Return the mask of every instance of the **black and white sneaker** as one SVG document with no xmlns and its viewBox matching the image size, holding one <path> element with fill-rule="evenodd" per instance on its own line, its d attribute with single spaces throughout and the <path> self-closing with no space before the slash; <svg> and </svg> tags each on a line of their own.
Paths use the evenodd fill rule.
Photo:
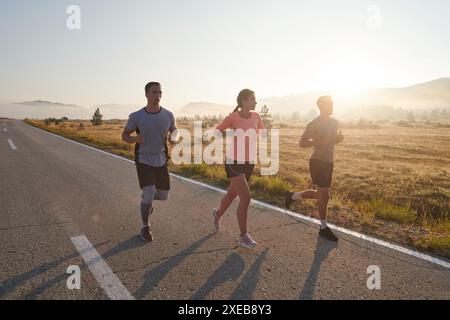
<svg viewBox="0 0 450 320">
<path fill-rule="evenodd" d="M 293 202 L 294 202 L 296 201 L 292 199 L 292 195 L 293 197 L 294 192 L 288 191 L 286 191 L 285 196 L 285 208 L 288 209 L 289 209 Z"/>
<path fill-rule="evenodd" d="M 329 227 L 325 227 L 327 228 L 322 229 L 319 231 L 319 235 L 330 241 L 334 241 L 335 242 L 339 240 L 333 233 Z"/>
<path fill-rule="evenodd" d="M 141 229 L 140 233 L 141 239 L 147 242 L 149 242 L 153 241 L 153 236 L 150 230 L 150 226 L 143 226 Z"/>
</svg>

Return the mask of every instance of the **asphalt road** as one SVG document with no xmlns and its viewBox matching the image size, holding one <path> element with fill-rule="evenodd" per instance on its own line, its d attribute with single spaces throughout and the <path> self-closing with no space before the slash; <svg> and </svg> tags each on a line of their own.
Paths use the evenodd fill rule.
<svg viewBox="0 0 450 320">
<path fill-rule="evenodd" d="M 210 210 L 219 204 L 221 193 L 176 177 L 171 178 L 172 189 L 168 202 L 155 202 L 155 211 L 150 220 L 155 240 L 151 243 L 143 243 L 138 236 L 140 221 L 139 207 L 140 195 L 135 168 L 132 163 L 73 143 L 33 128 L 18 120 L 0 120 L 0 299 L 99 299 L 122 298 L 149 299 L 450 299 L 450 269 L 347 234 L 339 234 L 341 239 L 337 245 L 318 238 L 318 226 L 309 222 L 299 221 L 277 211 L 252 205 L 249 212 L 249 231 L 260 244 L 254 251 L 237 248 L 236 242 L 238 231 L 235 213 L 237 199 L 224 218 L 222 231 L 214 235 Z M 380 289 L 367 289 L 367 267 L 377 265 L 381 271 Z M 66 282 L 70 275 L 66 271 L 70 265 L 79 266 L 81 271 L 81 289 L 69 289 Z M 83 249 L 77 248 L 75 237 L 81 237 L 93 245 Z"/>
</svg>

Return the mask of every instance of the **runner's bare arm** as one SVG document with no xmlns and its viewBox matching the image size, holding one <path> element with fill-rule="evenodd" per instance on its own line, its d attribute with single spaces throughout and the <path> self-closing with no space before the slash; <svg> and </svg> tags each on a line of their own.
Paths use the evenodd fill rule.
<svg viewBox="0 0 450 320">
<path fill-rule="evenodd" d="M 124 128 L 122 135 L 122 140 L 125 142 L 130 144 L 135 143 L 142 143 L 143 141 L 143 137 L 139 134 L 136 136 L 131 136 L 131 132 L 132 134 L 134 131 L 134 130 L 132 131 L 126 128 Z"/>
</svg>

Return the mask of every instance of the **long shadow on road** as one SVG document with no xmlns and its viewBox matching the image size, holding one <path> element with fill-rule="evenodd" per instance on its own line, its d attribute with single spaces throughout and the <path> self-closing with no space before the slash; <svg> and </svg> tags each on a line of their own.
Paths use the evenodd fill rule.
<svg viewBox="0 0 450 320">
<path fill-rule="evenodd" d="M 243 279 L 239 285 L 231 295 L 229 300 L 248 300 L 252 299 L 252 295 L 257 285 L 259 279 L 261 267 L 264 261 L 269 249 L 267 248 L 261 253 L 249 269 Z"/>
<path fill-rule="evenodd" d="M 312 300 L 317 280 L 318 274 L 319 274 L 322 262 L 326 259 L 329 253 L 338 246 L 338 242 L 333 242 L 326 240 L 319 236 L 317 240 L 314 258 L 312 263 L 303 288 L 298 299 L 303 300 Z"/>
<path fill-rule="evenodd" d="M 216 287 L 226 282 L 238 279 L 244 270 L 245 269 L 245 265 L 244 261 L 238 253 L 231 253 L 222 264 L 209 278 L 205 283 L 191 298 L 195 300 L 203 299 Z M 256 288 L 259 278 L 261 266 L 264 261 L 268 251 L 266 248 L 258 257 L 249 269 L 235 290 L 230 296 L 231 301 L 239 299 L 244 300 L 252 298 L 252 294 Z"/>
<path fill-rule="evenodd" d="M 47 272 L 48 271 L 56 267 L 64 262 L 76 257 L 80 255 L 76 252 L 64 256 L 47 263 L 45 263 L 31 270 L 18 275 L 4 281 L 0 285 L 0 298 L 1 298 L 19 286 L 36 277 Z M 109 241 L 98 244 L 94 247 L 99 247 L 109 242 Z"/>
<path fill-rule="evenodd" d="M 242 273 L 244 269 L 245 265 L 244 261 L 240 255 L 234 252 L 228 256 L 222 264 L 209 278 L 202 287 L 197 290 L 190 299 L 198 300 L 203 299 L 216 287 L 226 282 L 238 279 Z"/>
<path fill-rule="evenodd" d="M 212 233 L 198 240 L 191 245 L 180 252 L 177 255 L 167 259 L 166 261 L 158 265 L 154 268 L 149 271 L 143 276 L 144 280 L 143 284 L 137 289 L 133 295 L 137 299 L 142 299 L 155 288 L 158 284 L 169 272 L 183 261 L 186 257 L 195 252 L 200 246 L 214 235 L 214 233 Z"/>
<path fill-rule="evenodd" d="M 91 265 L 101 260 L 103 256 L 104 259 L 125 251 L 140 247 L 147 244 L 141 240 L 139 235 L 132 237 L 129 239 L 118 244 L 114 247 L 106 251 L 103 255 L 83 263 L 80 269 L 85 269 L 88 264 Z M 25 296 L 25 299 L 30 299 L 34 300 L 40 295 L 46 292 L 50 288 L 67 279 L 68 275 L 64 273 L 44 283 Z"/>
</svg>

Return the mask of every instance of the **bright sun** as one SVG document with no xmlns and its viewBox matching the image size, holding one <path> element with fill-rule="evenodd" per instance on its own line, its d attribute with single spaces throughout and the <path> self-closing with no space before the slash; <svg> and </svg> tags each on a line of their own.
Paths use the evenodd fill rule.
<svg viewBox="0 0 450 320">
<path fill-rule="evenodd" d="M 382 69 L 373 62 L 364 61 L 358 58 L 345 58 L 341 59 L 336 59 L 327 64 L 324 65 L 317 74 L 316 83 L 318 88 L 336 93 L 343 96 L 353 96 L 366 90 L 373 88 L 379 87 L 383 79 Z"/>
</svg>

